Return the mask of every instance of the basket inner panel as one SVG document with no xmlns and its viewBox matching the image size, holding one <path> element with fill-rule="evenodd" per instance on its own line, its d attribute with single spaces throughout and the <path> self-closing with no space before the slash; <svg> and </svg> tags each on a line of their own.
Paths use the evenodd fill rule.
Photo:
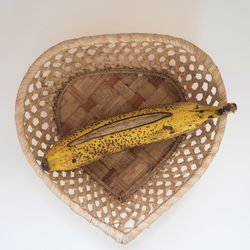
<svg viewBox="0 0 250 250">
<path fill-rule="evenodd" d="M 62 137 L 96 121 L 108 118 L 115 115 L 149 106 L 153 106 L 159 104 L 168 104 L 185 100 L 179 86 L 169 77 L 147 71 L 141 72 L 136 72 L 133 70 L 124 72 L 122 71 L 112 70 L 109 72 L 105 71 L 92 74 L 85 74 L 73 80 L 67 85 L 59 96 L 56 108 L 56 119 L 57 127 Z M 174 138 L 166 141 L 138 147 L 114 154 L 106 156 L 100 160 L 83 167 L 83 170 L 102 185 L 118 199 L 123 201 L 142 186 L 142 185 L 152 177 L 159 168 L 162 159 L 167 159 L 178 145 L 180 138 Z"/>
</svg>

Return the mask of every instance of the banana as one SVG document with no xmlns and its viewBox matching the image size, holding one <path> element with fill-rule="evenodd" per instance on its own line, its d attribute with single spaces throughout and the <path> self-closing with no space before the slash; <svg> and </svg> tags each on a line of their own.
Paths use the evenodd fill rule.
<svg viewBox="0 0 250 250">
<path fill-rule="evenodd" d="M 229 113 L 233 113 L 238 109 L 235 103 L 229 103 L 224 106 L 205 106 L 194 103 L 183 102 L 169 105 L 161 105 L 142 109 L 112 117 L 108 119 L 97 122 L 78 131 L 58 141 L 45 155 L 42 162 L 42 166 L 44 170 L 49 171 L 61 170 L 62 171 L 72 170 L 83 166 L 100 159 L 106 155 L 116 153 L 127 149 L 146 144 L 157 142 L 178 136 L 196 128 L 207 120 L 223 116 Z"/>
</svg>

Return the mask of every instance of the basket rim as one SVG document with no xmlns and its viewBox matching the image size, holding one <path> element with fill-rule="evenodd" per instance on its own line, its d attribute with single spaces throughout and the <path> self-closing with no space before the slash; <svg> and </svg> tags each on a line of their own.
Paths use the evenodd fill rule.
<svg viewBox="0 0 250 250">
<path fill-rule="evenodd" d="M 43 172 L 36 162 L 34 157 L 30 150 L 26 139 L 24 133 L 23 119 L 25 94 L 27 85 L 37 71 L 50 57 L 54 56 L 63 50 L 73 48 L 77 46 L 90 45 L 94 43 L 100 43 L 129 42 L 133 41 L 138 42 L 165 42 L 184 49 L 188 52 L 195 55 L 199 61 L 203 63 L 213 77 L 218 86 L 218 92 L 220 95 L 222 104 L 226 103 L 227 99 L 224 84 L 219 71 L 217 67 L 209 56 L 199 48 L 190 42 L 183 39 L 172 36 L 166 35 L 147 33 L 120 33 L 116 34 L 110 34 L 91 36 L 86 36 L 74 39 L 66 40 L 53 46 L 40 55 L 29 68 L 22 81 L 18 90 L 15 107 L 15 120 L 18 137 L 21 147 L 29 163 L 35 171 L 38 177 L 40 177 L 51 191 L 60 199 L 71 208 L 74 212 L 83 217 L 88 221 L 119 242 L 125 244 L 132 240 L 159 217 L 188 191 L 201 177 L 213 159 L 218 150 L 224 133 L 226 122 L 226 117 L 222 117 L 219 121 L 211 152 L 203 161 L 199 169 L 194 174 L 190 180 L 186 182 L 176 194 L 163 204 L 154 212 L 129 233 L 125 234 L 102 222 L 93 217 L 79 205 L 68 197 L 67 195 L 62 193 L 55 183 L 50 180 L 47 174 Z"/>
</svg>

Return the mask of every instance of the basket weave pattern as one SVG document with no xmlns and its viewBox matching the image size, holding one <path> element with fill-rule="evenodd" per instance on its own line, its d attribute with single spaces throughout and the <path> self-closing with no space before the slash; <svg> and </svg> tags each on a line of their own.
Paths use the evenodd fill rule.
<svg viewBox="0 0 250 250">
<path fill-rule="evenodd" d="M 45 153 L 61 136 L 98 119 L 106 118 L 111 115 L 161 103 L 169 103 L 181 100 L 168 91 L 164 91 L 165 81 L 172 81 L 181 92 L 183 96 L 187 101 L 210 105 L 226 104 L 226 97 L 223 83 L 217 68 L 206 54 L 193 45 L 183 40 L 167 36 L 144 34 L 122 34 L 82 38 L 61 43 L 52 48 L 40 57 L 32 66 L 25 77 L 19 90 L 16 109 L 16 118 L 18 134 L 25 154 L 37 173 L 53 191 L 75 211 L 100 228 L 119 242 L 125 243 L 133 239 L 140 232 L 157 218 L 183 194 L 199 179 L 218 149 L 225 125 L 225 118 L 206 122 L 198 129 L 181 137 L 178 141 L 162 142 L 155 146 L 155 153 L 166 146 L 166 148 L 157 158 L 159 162 L 148 156 L 147 147 L 137 152 L 127 151 L 125 159 L 131 154 L 150 165 L 157 166 L 157 170 L 143 180 L 143 171 L 136 186 L 127 193 L 128 187 L 119 187 L 114 178 L 111 182 L 108 177 L 112 174 L 109 169 L 103 174 L 98 172 L 102 167 L 98 167 L 99 161 L 91 166 L 68 172 L 57 172 L 47 173 L 40 168 L 41 160 Z M 77 102 L 73 117 L 65 107 L 72 101 Z M 174 152 L 166 157 L 167 152 L 171 146 L 176 145 Z M 108 156 L 106 160 L 106 166 L 110 166 L 113 156 Z M 107 87 L 109 95 L 100 97 Z M 121 194 L 127 199 L 122 200 L 116 198 Z M 111 193 L 112 185 L 117 188 Z M 114 157 L 122 157 L 123 152 Z M 149 150 L 154 150 L 152 146 L 148 145 Z M 135 81 L 140 87 L 136 89 Z"/>
</svg>

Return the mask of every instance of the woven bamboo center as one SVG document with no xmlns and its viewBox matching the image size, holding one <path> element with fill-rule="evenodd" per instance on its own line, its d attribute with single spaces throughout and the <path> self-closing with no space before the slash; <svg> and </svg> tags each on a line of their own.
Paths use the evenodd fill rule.
<svg viewBox="0 0 250 250">
<path fill-rule="evenodd" d="M 159 104 L 168 104 L 185 100 L 180 87 L 168 76 L 147 71 L 141 72 L 125 69 L 127 70 L 116 70 L 104 71 L 96 73 L 83 75 L 71 81 L 60 95 L 57 103 L 56 112 L 56 123 L 62 137 L 96 121 L 111 117 L 115 115 L 149 106 L 153 106 Z M 98 161 L 83 167 L 83 170 L 102 185 L 118 199 L 123 201 L 139 188 L 154 175 L 159 168 L 162 159 L 166 160 L 177 146 L 181 138 L 174 138 L 165 141 L 135 148 L 111 155 L 109 155 Z"/>
</svg>

